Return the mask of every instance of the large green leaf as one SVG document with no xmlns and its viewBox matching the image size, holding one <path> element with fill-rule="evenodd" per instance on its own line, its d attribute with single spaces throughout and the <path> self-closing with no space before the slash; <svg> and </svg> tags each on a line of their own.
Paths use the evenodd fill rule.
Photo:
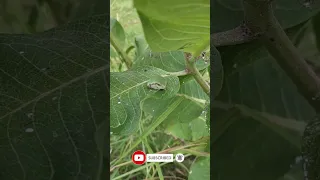
<svg viewBox="0 0 320 180">
<path fill-rule="evenodd" d="M 208 129 L 206 124 L 205 113 L 202 113 L 202 115 L 195 119 L 190 122 L 186 123 L 181 123 L 177 122 L 171 125 L 166 127 L 165 132 L 177 138 L 181 139 L 185 141 L 195 141 L 209 135 Z"/>
<path fill-rule="evenodd" d="M 174 0 L 176 1 L 166 0 L 157 1 L 153 0 L 134 0 L 134 5 L 140 17 L 146 38 L 150 47 L 153 51 L 160 52 L 173 51 L 181 49 L 186 52 L 193 52 L 204 49 L 209 45 L 210 33 L 210 0 Z"/>
<path fill-rule="evenodd" d="M 270 54 L 258 42 L 246 45 L 241 45 L 236 47 L 224 48 L 221 54 L 224 64 L 225 76 L 223 88 L 217 99 L 223 100 L 223 101 L 246 105 L 251 108 L 261 111 L 266 112 L 284 117 L 292 118 L 300 120 L 307 120 L 314 116 L 315 112 L 305 99 L 297 92 L 297 89 L 290 79 L 277 64 Z"/>
<path fill-rule="evenodd" d="M 211 14 L 212 12 L 211 20 L 214 25 L 214 32 L 219 32 L 229 30 L 234 28 L 240 24 L 243 20 L 244 15 L 243 14 L 242 0 L 214 0 L 211 6 Z M 311 9 L 304 7 L 299 0 L 291 1 L 293 0 L 278 0 L 274 1 L 275 15 L 279 21 L 283 28 L 287 28 L 292 27 L 299 24 L 308 19 L 314 15 L 319 11 L 319 8 L 315 8 Z"/>
<path fill-rule="evenodd" d="M 222 111 L 218 109 L 213 109 L 212 113 L 215 114 L 215 121 L 211 121 L 212 132 L 220 131 L 222 127 L 215 123 L 225 124 L 225 133 L 221 134 L 217 140 L 215 135 L 211 136 L 211 138 L 216 140 L 211 147 L 215 147 L 211 153 L 216 158 L 211 167 L 212 169 L 211 173 L 214 179 L 217 178 L 222 177 L 227 180 L 236 179 L 242 180 L 251 179 L 267 180 L 280 178 L 290 169 L 290 165 L 299 154 L 300 150 L 299 149 L 270 128 L 251 117 L 240 116 L 236 114 L 233 116 L 226 118 L 230 113 L 229 111 Z"/>
<path fill-rule="evenodd" d="M 179 93 L 183 94 L 195 100 L 189 100 L 192 101 L 198 101 L 202 103 L 201 108 L 197 108 L 190 106 L 195 102 L 189 102 L 189 108 L 182 111 L 185 112 L 194 112 L 195 116 L 191 116 L 187 113 L 180 115 L 187 120 L 182 122 L 180 121 L 167 121 L 165 132 L 174 136 L 175 137 L 186 140 L 192 140 L 194 141 L 204 136 L 209 135 L 208 127 L 209 127 L 206 123 L 207 116 L 209 116 L 206 106 L 208 107 L 209 98 L 206 93 L 204 93 L 202 89 L 198 83 L 193 79 L 186 82 L 182 81 Z M 172 113 L 178 114 L 182 109 L 176 109 L 178 110 Z"/>
<path fill-rule="evenodd" d="M 191 97 L 209 102 L 210 98 L 208 96 L 203 90 L 199 84 L 197 83 L 195 79 L 193 79 L 189 81 L 182 81 L 181 86 L 179 92 L 179 93 L 184 94 Z"/>
<path fill-rule="evenodd" d="M 170 72 L 177 72 L 182 71 L 186 69 L 185 61 L 185 56 L 184 52 L 180 51 L 159 52 L 154 52 L 149 49 L 146 49 L 143 54 L 135 59 L 135 62 L 134 67 L 136 67 L 146 65 L 153 66 L 164 70 Z M 208 67 L 210 63 L 206 60 L 201 57 L 199 57 L 196 62 L 196 67 L 200 70 L 202 70 Z"/>
<path fill-rule="evenodd" d="M 155 95 L 159 97 L 155 98 L 159 101 L 158 98 L 165 99 L 175 96 L 179 89 L 179 79 L 175 76 L 168 76 L 166 71 L 154 67 L 148 66 L 141 66 L 143 67 L 138 67 L 125 72 L 117 72 L 111 73 L 110 84 L 111 89 L 110 94 L 110 103 L 111 107 L 110 112 L 110 125 L 113 132 L 118 133 L 125 134 L 132 133 L 136 131 L 138 127 L 139 121 L 141 118 L 141 111 L 140 104 L 142 100 L 151 95 Z M 147 85 L 149 81 L 153 79 L 154 76 L 160 76 L 166 80 L 166 89 L 162 91 L 158 91 L 151 89 L 149 89 Z"/>
<path fill-rule="evenodd" d="M 271 126 L 266 123 L 267 118 L 261 119 L 254 116 L 231 115 L 230 110 L 226 111 L 218 108 L 210 109 L 215 116 L 215 121 L 211 121 L 212 132 L 220 131 L 224 128 L 224 131 L 211 137 L 211 138 L 217 141 L 211 146 L 218 147 L 212 152 L 217 157 L 214 162 L 213 172 L 214 178 L 223 177 L 226 179 L 276 179 L 283 176 L 289 169 L 290 165 L 299 154 L 300 136 L 292 132 L 280 128 L 276 126 Z M 227 103 L 244 105 L 259 112 L 268 113 L 278 118 L 288 118 L 288 122 L 283 124 L 288 127 L 297 122 L 303 122 L 313 117 L 315 113 L 313 109 L 301 95 L 297 91 L 296 87 L 268 53 L 258 42 L 231 47 L 219 48 L 223 62 L 225 72 L 223 87 L 217 99 L 217 100 Z"/>
<path fill-rule="evenodd" d="M 109 116 L 108 89 L 109 80 L 107 75 L 109 71 L 108 49 L 109 29 L 108 15 L 100 15 L 72 23 L 43 33 L 32 35 L 18 35 L 0 34 L 0 144 L 0 167 L 1 171 L 0 175 L 2 180 L 23 179 L 99 179 L 103 168 L 102 155 L 95 140 L 95 132 L 101 124 Z"/>
<path fill-rule="evenodd" d="M 143 110 L 147 113 L 151 115 L 155 118 L 161 115 L 168 106 L 177 99 L 183 99 L 179 106 L 167 117 L 165 123 L 166 125 L 170 124 L 179 123 L 187 123 L 200 116 L 204 108 L 204 102 L 206 101 L 203 101 L 186 96 L 184 95 L 178 94 L 174 97 L 169 99 L 160 99 L 150 98 L 145 100 L 143 104 Z"/>
</svg>

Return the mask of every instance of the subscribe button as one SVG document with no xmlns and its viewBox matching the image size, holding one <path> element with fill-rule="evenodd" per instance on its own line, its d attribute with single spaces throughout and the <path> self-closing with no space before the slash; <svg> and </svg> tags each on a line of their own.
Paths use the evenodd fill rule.
<svg viewBox="0 0 320 180">
<path fill-rule="evenodd" d="M 172 162 L 174 161 L 173 154 L 145 154 L 143 151 L 139 150 L 137 151 L 135 151 L 132 155 L 132 161 L 134 164 L 141 165 L 145 163 L 146 162 Z M 179 162 L 183 162 L 184 158 L 184 155 L 182 154 L 176 154 L 175 159 L 175 161 Z"/>
</svg>

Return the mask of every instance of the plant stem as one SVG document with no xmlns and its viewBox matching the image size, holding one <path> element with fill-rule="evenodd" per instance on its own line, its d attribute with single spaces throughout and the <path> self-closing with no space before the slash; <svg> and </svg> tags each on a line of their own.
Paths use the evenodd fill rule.
<svg viewBox="0 0 320 180">
<path fill-rule="evenodd" d="M 210 96 L 210 87 L 206 81 L 204 79 L 198 70 L 196 66 L 195 62 L 191 62 L 187 60 L 186 66 L 187 64 L 187 69 L 190 71 L 194 78 L 201 87 L 205 93 L 209 96 Z"/>
<path fill-rule="evenodd" d="M 126 52 L 123 51 L 121 47 L 119 47 L 119 46 L 114 39 L 113 35 L 111 33 L 110 35 L 110 42 L 111 44 L 122 58 L 126 65 L 128 69 L 130 69 L 132 65 L 132 60 L 127 56 Z"/>
<path fill-rule="evenodd" d="M 308 65 L 297 49 L 290 40 L 282 28 L 274 15 L 273 10 L 272 3 L 267 0 L 263 1 L 259 0 L 244 0 L 243 3 L 245 15 L 245 21 L 252 32 L 263 32 L 261 38 L 262 42 L 265 46 L 269 52 L 275 59 L 280 66 L 286 73 L 296 85 L 298 90 L 314 108 L 318 112 L 320 112 L 320 80 L 312 69 Z"/>
<path fill-rule="evenodd" d="M 255 34 L 249 33 L 246 31 L 246 27 L 245 24 L 243 24 L 233 29 L 227 31 L 215 33 L 211 35 L 211 39 L 215 47 L 231 45 L 235 45 L 244 43 L 249 42 L 257 38 L 260 33 Z"/>
<path fill-rule="evenodd" d="M 200 73 L 196 66 L 196 62 L 197 58 L 201 53 L 204 49 L 208 47 L 210 43 L 210 37 L 209 40 L 206 42 L 195 51 L 194 50 L 193 55 L 192 53 L 193 58 L 185 58 L 186 62 L 186 66 L 188 70 L 193 76 L 197 82 L 201 87 L 206 94 L 210 97 L 210 87 L 206 81 L 204 79 Z"/>
</svg>

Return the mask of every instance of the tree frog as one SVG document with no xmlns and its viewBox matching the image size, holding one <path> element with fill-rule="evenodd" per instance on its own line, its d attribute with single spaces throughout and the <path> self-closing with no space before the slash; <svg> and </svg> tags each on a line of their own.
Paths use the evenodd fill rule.
<svg viewBox="0 0 320 180">
<path fill-rule="evenodd" d="M 166 86 L 165 84 L 162 84 L 158 82 L 153 82 L 151 81 L 147 83 L 147 87 L 150 89 L 157 90 L 165 90 Z"/>
</svg>

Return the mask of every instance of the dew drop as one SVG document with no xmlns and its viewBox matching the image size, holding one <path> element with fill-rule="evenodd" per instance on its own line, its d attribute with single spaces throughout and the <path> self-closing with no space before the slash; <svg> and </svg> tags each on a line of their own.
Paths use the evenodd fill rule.
<svg viewBox="0 0 320 180">
<path fill-rule="evenodd" d="M 121 100 L 119 95 L 118 100 L 118 104 L 121 104 Z"/>
<path fill-rule="evenodd" d="M 192 174 L 192 170 L 188 173 L 191 174 Z"/>
<path fill-rule="evenodd" d="M 27 128 L 26 127 L 25 132 L 30 133 L 34 131 L 34 129 L 32 128 Z"/>
<path fill-rule="evenodd" d="M 110 132 L 110 135 L 114 134 L 112 133 L 114 132 Z"/>
</svg>

